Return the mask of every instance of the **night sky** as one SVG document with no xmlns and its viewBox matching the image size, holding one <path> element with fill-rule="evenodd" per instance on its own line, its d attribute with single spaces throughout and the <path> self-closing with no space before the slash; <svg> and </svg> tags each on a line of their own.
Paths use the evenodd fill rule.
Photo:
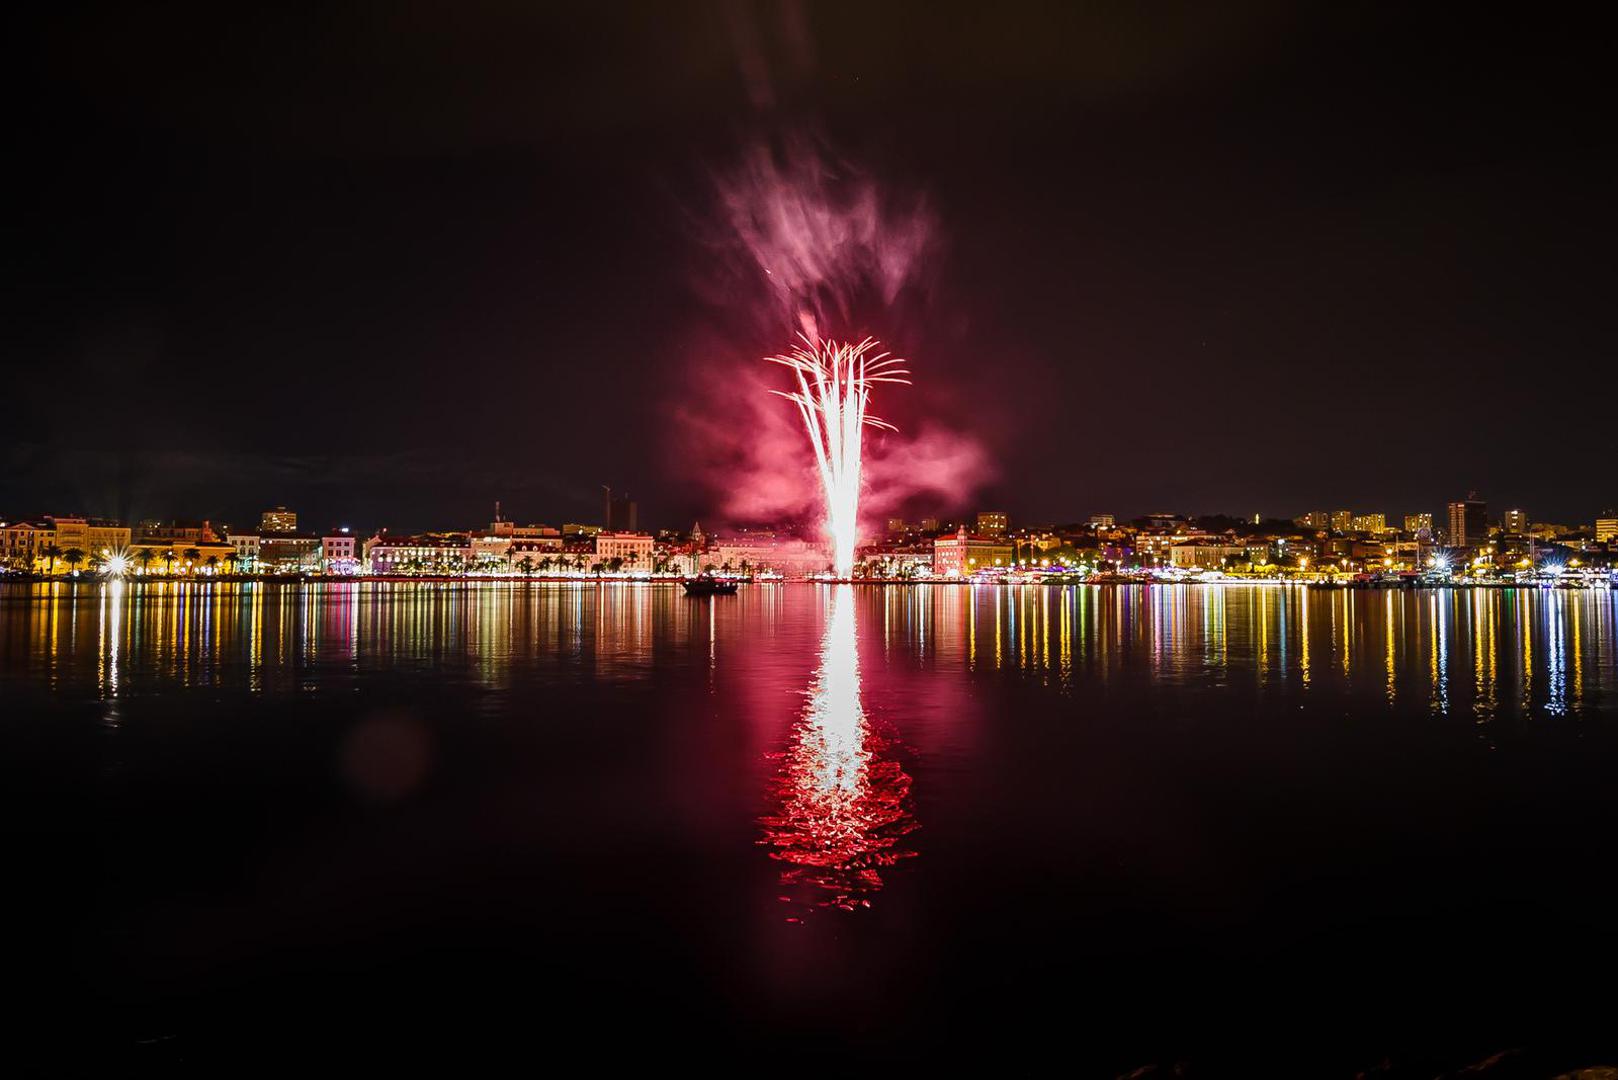
<svg viewBox="0 0 1618 1080">
<path fill-rule="evenodd" d="M 925 419 L 981 441 L 998 478 L 931 509 L 1005 508 L 1023 522 L 1166 510 L 1294 515 L 1313 508 L 1436 512 L 1469 489 L 1542 520 L 1582 522 L 1618 500 L 1612 337 L 1614 182 L 1604 40 L 1589 25 L 1494 20 L 1483 9 L 1221 4 L 989 6 L 395 4 L 63 10 L 11 34 L 11 184 L 0 511 L 252 521 L 266 505 L 293 505 L 309 526 L 463 527 L 488 520 L 496 498 L 519 520 L 597 520 L 603 482 L 633 493 L 646 526 L 681 526 L 716 512 L 715 477 L 691 456 L 680 401 L 723 412 L 712 370 L 770 347 L 753 296 L 713 288 L 712 180 L 750 144 L 808 130 L 884 188 L 923 197 L 939 225 L 924 291 L 845 330 L 876 333 L 911 357 L 918 384 L 883 401 L 882 413 L 912 430 Z"/>
</svg>

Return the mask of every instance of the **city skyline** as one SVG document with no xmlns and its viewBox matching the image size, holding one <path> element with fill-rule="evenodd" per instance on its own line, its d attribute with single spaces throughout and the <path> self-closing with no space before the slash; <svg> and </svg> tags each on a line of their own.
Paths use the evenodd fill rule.
<svg viewBox="0 0 1618 1080">
<path fill-rule="evenodd" d="M 0 796 L 20 1003 L 0 1062 L 223 1073 L 328 1060 L 462 1070 L 601 1034 L 615 1061 L 804 1069 L 1044 1062 L 1090 1077 L 1617 1078 L 1609 974 L 1618 958 L 1611 843 L 1618 821 L 1618 431 L 1614 411 L 1610 43 L 1583 12 L 1376 3 L 744 0 L 133 5 L 27 4 L 12 19 L 11 205 L 0 373 Z"/>
<path fill-rule="evenodd" d="M 1539 513 L 1531 503 L 1492 500 L 1484 493 L 1473 489 L 1436 502 L 1432 509 L 1399 508 L 1374 500 L 1352 506 L 1321 499 L 1280 512 L 1188 508 L 1139 503 L 1152 508 L 1122 513 L 1110 507 L 1077 510 L 1044 519 L 1006 510 L 984 499 L 947 509 L 935 508 L 909 518 L 861 514 L 861 540 L 879 536 L 894 522 L 932 520 L 967 523 L 984 512 L 983 507 L 993 505 L 997 515 L 1015 522 L 1018 528 L 1072 526 L 1102 518 L 1124 524 L 1162 516 L 1188 520 L 1224 518 L 1252 523 L 1283 522 L 1305 523 L 1312 515 L 1320 518 L 1314 527 L 1337 532 L 1375 532 L 1384 528 L 1412 532 L 1421 527 L 1454 533 L 1453 506 L 1476 498 L 1487 511 L 1489 524 L 1506 523 L 1513 517 L 1534 524 L 1551 523 L 1571 527 L 1593 526 L 1595 520 L 1613 515 L 1618 498 L 1589 502 L 1583 510 L 1567 515 Z M 504 521 L 562 526 L 579 525 L 622 531 L 685 531 L 690 522 L 640 520 L 637 501 L 628 493 L 599 484 L 594 509 L 575 514 L 527 510 L 520 504 L 498 499 L 479 512 L 424 521 L 388 519 L 369 521 L 344 513 L 307 512 L 278 503 L 266 511 L 264 501 L 250 504 L 237 497 L 237 505 L 259 507 L 239 514 L 211 514 L 198 512 L 129 514 L 87 512 L 82 506 L 27 509 L 0 506 L 0 523 L 56 514 L 135 524 L 142 522 L 208 522 L 240 532 L 281 531 L 264 523 L 280 511 L 313 524 L 314 531 L 397 532 L 463 531 L 479 527 L 475 521 Z M 709 514 L 709 529 L 787 528 L 812 533 L 818 526 L 813 518 L 765 520 L 728 520 Z M 1411 527 L 1416 518 L 1425 523 Z"/>
<path fill-rule="evenodd" d="M 1002 509 L 983 509 L 960 518 L 886 519 L 879 527 L 837 537 L 813 523 L 637 529 L 635 501 L 603 485 L 600 523 L 528 523 L 504 517 L 499 502 L 486 526 L 444 525 L 418 532 L 314 526 L 285 504 L 262 510 L 256 527 L 205 520 L 142 520 L 132 526 L 115 520 L 54 515 L 0 521 L 0 575 L 134 577 L 433 577 L 682 579 L 690 586 L 716 574 L 762 580 L 927 581 L 1021 584 L 1222 578 L 1377 586 L 1524 583 L 1609 586 L 1618 560 L 1618 509 L 1601 510 L 1590 523 L 1537 522 L 1520 506 L 1494 513 L 1476 491 L 1446 504 L 1445 515 L 1407 514 L 1395 524 L 1383 511 L 1312 510 L 1288 520 L 1158 513 L 1121 521 L 1112 513 L 1094 513 L 1083 523 L 1016 522 Z"/>
<path fill-rule="evenodd" d="M 1556 519 L 1606 501 L 1613 428 L 1577 411 L 1612 391 L 1604 309 L 1611 273 L 1594 238 L 1611 219 L 1591 66 L 1571 61 L 1590 46 L 1572 27 L 1456 27 L 1440 13 L 1370 8 L 1337 14 L 1257 4 L 1155 16 L 1059 11 L 990 34 L 956 10 L 895 4 L 865 15 L 816 5 L 795 30 L 772 8 L 635 9 L 645 37 L 599 12 L 494 10 L 455 28 L 336 14 L 349 45 L 320 53 L 294 15 L 265 13 L 250 32 L 215 42 L 210 22 L 180 13 L 32 13 L 39 43 L 23 61 L 35 108 L 21 132 L 18 178 L 30 210 L 15 244 L 6 380 L 28 404 L 0 436 L 0 505 L 21 510 L 63 505 L 120 517 L 247 514 L 227 493 L 244 490 L 297 503 L 314 516 L 418 524 L 477 516 L 498 497 L 583 518 L 606 481 L 638 493 L 647 518 L 681 522 L 714 514 L 732 476 L 694 450 L 693 417 L 745 425 L 747 388 L 713 378 L 778 351 L 793 333 L 756 279 L 736 276 L 713 225 L 716 177 L 730 177 L 762 131 L 804 133 L 899 206 L 919 205 L 932 232 L 919 276 L 881 313 L 854 304 L 845 335 L 870 332 L 912 360 L 918 385 L 879 404 L 908 440 L 936 427 L 975 444 L 977 469 L 942 468 L 934 480 L 963 509 L 980 501 L 1043 520 L 1073 508 L 1289 514 L 1313 501 L 1441 512 L 1423 498 L 1477 487 Z M 300 72 L 297 94 L 270 92 L 282 64 Z M 555 51 L 559 41 L 588 43 L 586 69 Z M 397 48 L 414 58 L 406 70 L 379 60 Z"/>
</svg>

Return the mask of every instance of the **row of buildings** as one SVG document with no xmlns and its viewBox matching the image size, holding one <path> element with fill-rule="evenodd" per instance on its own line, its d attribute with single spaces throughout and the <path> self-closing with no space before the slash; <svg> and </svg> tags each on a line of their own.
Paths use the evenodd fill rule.
<svg viewBox="0 0 1618 1080">
<path fill-rule="evenodd" d="M 111 520 L 55 515 L 0 521 L 0 567 L 13 572 L 55 573 L 105 569 L 142 574 L 352 572 L 358 568 L 356 539 L 343 529 L 327 535 L 298 533 L 295 513 L 280 507 L 263 514 L 258 531 L 235 531 L 206 522 L 142 521 L 133 526 Z"/>
<path fill-rule="evenodd" d="M 1439 568 L 1480 576 L 1564 565 L 1606 567 L 1618 560 L 1618 511 L 1607 511 L 1586 524 L 1533 522 L 1525 510 L 1514 508 L 1492 518 L 1486 502 L 1473 493 L 1448 505 L 1441 518 L 1429 513 L 1406 514 L 1396 526 L 1385 513 L 1347 510 L 1309 512 L 1289 521 L 1153 514 L 1123 522 L 1106 513 L 1066 526 L 1012 529 L 1004 512 L 981 513 L 971 526 L 925 521 L 914 527 L 898 518 L 888 522 L 884 538 L 862 549 L 863 572 L 877 577 L 906 575 L 945 578 L 1010 572 L 1014 574 L 1079 568 L 1089 572 L 1221 572 L 1241 575 L 1322 577 L 1346 574 L 1421 572 Z"/>
<path fill-rule="evenodd" d="M 133 526 L 86 517 L 50 516 L 0 521 L 0 570 L 49 575 L 101 571 L 144 576 L 251 575 L 413 576 L 474 575 L 693 575 L 706 572 L 802 578 L 830 572 L 824 545 L 786 530 L 737 530 L 725 535 L 636 529 L 636 504 L 607 490 L 603 525 L 520 525 L 500 515 L 482 529 L 405 534 L 381 530 L 362 538 L 346 528 L 302 531 L 297 513 L 281 505 L 263 512 L 255 529 L 242 530 L 210 523 L 142 521 Z M 861 545 L 856 576 L 891 579 L 949 579 L 1044 572 L 1217 571 L 1236 574 L 1324 574 L 1418 571 L 1441 563 L 1480 572 L 1537 567 L 1542 559 L 1607 566 L 1618 552 L 1618 512 L 1609 512 L 1582 526 L 1535 522 L 1520 508 L 1491 519 L 1486 503 L 1474 494 L 1450 504 L 1442 519 L 1426 513 L 1406 515 L 1398 528 L 1381 512 L 1312 511 L 1289 521 L 1150 515 L 1124 522 L 1104 513 L 1068 526 L 1013 528 L 1006 512 L 984 511 L 969 522 L 889 520 L 883 533 Z"/>
<path fill-rule="evenodd" d="M 591 524 L 521 525 L 500 517 L 481 529 L 402 534 L 381 530 L 363 539 L 346 527 L 323 531 L 300 530 L 297 513 L 282 506 L 263 512 L 256 529 L 239 529 L 208 522 L 142 521 L 133 526 L 114 521 L 55 515 L 0 520 L 0 572 L 53 575 L 100 571 L 139 576 L 268 575 L 640 574 L 757 573 L 805 576 L 824 570 L 827 557 L 818 545 L 772 531 L 742 531 L 727 537 L 709 537 L 698 526 L 689 533 L 635 531 L 636 504 L 609 491 L 605 500 L 607 520 L 618 527 Z"/>
</svg>

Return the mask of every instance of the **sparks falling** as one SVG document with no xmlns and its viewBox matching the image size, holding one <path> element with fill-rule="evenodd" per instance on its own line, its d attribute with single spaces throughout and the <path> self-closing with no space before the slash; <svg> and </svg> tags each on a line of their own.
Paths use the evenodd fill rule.
<svg viewBox="0 0 1618 1080">
<path fill-rule="evenodd" d="M 858 506 L 861 486 L 863 429 L 867 426 L 896 431 L 895 427 L 867 413 L 872 386 L 877 383 L 909 383 L 903 360 L 873 351 L 881 346 L 869 337 L 856 344 L 814 340 L 809 335 L 799 335 L 804 346 L 766 359 L 792 369 L 799 388 L 795 391 L 771 391 L 796 403 L 812 444 L 826 499 L 826 527 L 832 544 L 834 572 L 845 580 L 852 575 L 858 532 Z"/>
</svg>

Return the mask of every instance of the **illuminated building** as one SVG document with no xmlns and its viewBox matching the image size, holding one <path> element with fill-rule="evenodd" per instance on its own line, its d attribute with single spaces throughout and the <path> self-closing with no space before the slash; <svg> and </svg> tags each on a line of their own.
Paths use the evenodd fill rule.
<svg viewBox="0 0 1618 1080">
<path fill-rule="evenodd" d="M 983 536 L 994 538 L 1003 538 L 1008 532 L 1008 515 L 1003 512 L 981 512 L 977 514 L 976 525 L 976 531 Z"/>
<path fill-rule="evenodd" d="M 1049 551 L 1063 546 L 1064 540 L 1054 532 L 1041 531 L 1027 534 L 1021 545 L 1025 548 L 1042 552 Z"/>
<path fill-rule="evenodd" d="M 176 521 L 167 523 L 154 520 L 142 520 L 134 538 L 137 541 L 165 542 L 173 544 L 217 543 L 221 538 L 209 521 L 195 522 Z"/>
<path fill-rule="evenodd" d="M 131 529 L 115 522 L 75 517 L 61 516 L 32 521 L 17 521 L 0 525 L 0 557 L 6 565 L 23 571 L 85 569 L 93 558 L 98 560 L 112 553 L 124 551 L 130 543 Z M 67 562 L 67 552 L 78 552 L 81 559 L 76 563 Z M 53 558 L 46 553 L 53 545 L 59 553 Z"/>
<path fill-rule="evenodd" d="M 932 575 L 933 545 L 932 540 L 892 537 L 887 539 L 863 546 L 857 550 L 857 573 L 863 572 L 863 576 L 882 578 L 924 578 Z"/>
<path fill-rule="evenodd" d="M 508 567 L 512 559 L 511 551 L 517 542 L 508 536 L 485 535 L 471 537 L 469 543 L 469 560 L 473 567 L 484 570 Z M 560 538 L 556 542 L 557 549 L 561 547 Z"/>
<path fill-rule="evenodd" d="M 936 537 L 933 546 L 933 575 L 939 577 L 963 577 L 983 570 L 1009 567 L 1014 559 L 1014 547 L 1002 537 L 969 533 L 963 525 L 955 535 Z"/>
<path fill-rule="evenodd" d="M 1463 548 L 1480 545 L 1487 540 L 1486 503 L 1478 498 L 1474 491 L 1465 500 L 1448 503 L 1448 532 L 1447 541 L 1450 546 Z"/>
<path fill-rule="evenodd" d="M 1351 532 L 1354 515 L 1351 510 L 1339 510 L 1331 513 L 1330 520 L 1331 531 L 1342 533 Z"/>
<path fill-rule="evenodd" d="M 1429 513 L 1418 513 L 1403 516 L 1403 532 L 1414 535 L 1424 531 L 1430 536 L 1433 528 L 1433 516 Z"/>
<path fill-rule="evenodd" d="M 417 536 L 395 536 L 379 534 L 364 542 L 361 560 L 370 573 L 382 575 L 392 574 L 453 573 L 464 569 L 471 556 L 471 545 L 465 534 L 425 534 Z"/>
<path fill-rule="evenodd" d="M 1420 561 L 1424 553 L 1428 550 L 1420 540 L 1396 540 L 1383 545 L 1387 556 L 1392 557 L 1396 566 L 1415 568 L 1421 565 Z"/>
<path fill-rule="evenodd" d="M 1351 523 L 1351 531 L 1380 533 L 1386 530 L 1386 516 L 1382 513 L 1367 513 L 1354 516 Z"/>
<path fill-rule="evenodd" d="M 150 537 L 132 542 L 124 551 L 130 565 L 139 567 L 141 574 L 209 574 L 223 572 L 231 568 L 236 555 L 235 549 L 230 543 L 214 539 L 207 540 L 155 538 Z"/>
<path fill-rule="evenodd" d="M 889 518 L 886 523 L 885 530 L 889 533 L 903 533 L 908 531 L 908 524 L 903 518 Z"/>
<path fill-rule="evenodd" d="M 297 514 L 282 506 L 278 506 L 261 514 L 260 529 L 261 533 L 292 533 L 297 531 Z"/>
<path fill-rule="evenodd" d="M 232 548 L 237 571 L 243 573 L 257 573 L 261 539 L 257 534 L 233 534 L 226 539 Z"/>
<path fill-rule="evenodd" d="M 1111 514 L 1093 514 L 1089 518 L 1087 523 L 1090 528 L 1098 530 L 1115 528 L 1116 523 L 1115 516 Z"/>
<path fill-rule="evenodd" d="M 746 536 L 716 539 L 710 551 L 700 557 L 701 568 L 709 566 L 722 571 L 742 572 L 769 571 L 788 577 L 808 577 L 824 573 L 830 565 L 830 555 L 823 545 L 809 543 L 803 540 L 778 538 L 771 536 Z"/>
<path fill-rule="evenodd" d="M 520 525 L 496 517 L 483 535 L 472 537 L 469 542 L 469 558 L 472 565 L 485 571 L 499 569 L 509 570 L 526 557 L 536 562 L 559 554 L 563 547 L 562 531 L 554 527 L 542 524 Z"/>
<path fill-rule="evenodd" d="M 620 559 L 624 568 L 650 570 L 654 545 L 652 535 L 630 531 L 616 532 L 602 531 L 595 536 L 595 557 L 597 561 L 608 562 L 613 559 Z"/>
<path fill-rule="evenodd" d="M 49 563 L 49 559 L 42 553 L 55 542 L 55 528 L 47 521 L 16 521 L 0 525 L 0 551 L 6 566 L 23 571 L 34 571 L 37 562 Z"/>
<path fill-rule="evenodd" d="M 329 574 L 352 574 L 358 572 L 359 565 L 356 553 L 356 538 L 343 529 L 339 533 L 321 537 L 321 570 Z"/>
<path fill-rule="evenodd" d="M 862 554 L 861 561 L 866 564 L 867 574 L 873 577 L 899 579 L 928 577 L 933 572 L 933 552 L 930 546 L 923 547 L 868 551 Z"/>
<path fill-rule="evenodd" d="M 1135 553 L 1138 564 L 1142 566 L 1152 566 L 1167 565 L 1169 561 L 1169 554 L 1176 542 L 1182 542 L 1187 539 L 1183 534 L 1155 533 L 1145 531 L 1136 534 L 1134 542 Z"/>
<path fill-rule="evenodd" d="M 1609 510 L 1596 519 L 1594 526 L 1594 537 L 1597 543 L 1611 543 L 1618 540 L 1618 511 Z"/>
<path fill-rule="evenodd" d="M 1502 520 L 1504 533 L 1511 535 L 1526 535 L 1529 530 L 1529 521 L 1525 510 L 1513 509 L 1505 512 Z"/>
<path fill-rule="evenodd" d="M 321 567 L 322 542 L 320 537 L 310 535 L 281 533 L 264 535 L 260 539 L 257 566 L 262 573 L 317 573 Z"/>
<path fill-rule="evenodd" d="M 563 544 L 560 537 L 543 537 L 539 538 L 511 540 L 500 557 L 504 559 L 506 566 L 519 569 L 524 559 L 530 559 L 536 566 L 542 563 L 555 566 L 563 554 Z M 478 541 L 473 541 L 473 558 L 482 561 L 490 552 L 479 552 Z"/>
<path fill-rule="evenodd" d="M 1320 531 L 1330 529 L 1330 514 L 1323 510 L 1313 510 L 1293 520 L 1300 527 Z"/>
<path fill-rule="evenodd" d="M 1194 541 L 1175 544 L 1169 549 L 1170 561 L 1173 566 L 1183 568 L 1219 569 L 1223 567 L 1228 559 L 1248 560 L 1248 548 L 1244 545 L 1198 542 Z"/>
<path fill-rule="evenodd" d="M 497 520 L 489 525 L 486 535 L 490 537 L 500 537 L 514 539 L 527 539 L 556 538 L 560 545 L 561 530 L 551 526 L 542 524 L 518 525 L 511 521 Z"/>
<path fill-rule="evenodd" d="M 112 522 L 74 517 L 53 517 L 48 519 L 54 528 L 56 545 L 64 550 L 81 550 L 87 555 L 126 548 L 131 540 L 131 531 L 128 527 Z"/>
<path fill-rule="evenodd" d="M 921 520 L 918 527 L 919 531 L 925 533 L 935 533 L 939 531 L 941 527 L 939 519 L 933 517 L 929 517 Z"/>
<path fill-rule="evenodd" d="M 253 559 L 254 570 L 263 573 L 318 573 L 323 567 L 323 546 L 322 537 L 297 533 L 297 514 L 284 507 L 279 506 L 261 514 L 261 532 Z"/>
</svg>

